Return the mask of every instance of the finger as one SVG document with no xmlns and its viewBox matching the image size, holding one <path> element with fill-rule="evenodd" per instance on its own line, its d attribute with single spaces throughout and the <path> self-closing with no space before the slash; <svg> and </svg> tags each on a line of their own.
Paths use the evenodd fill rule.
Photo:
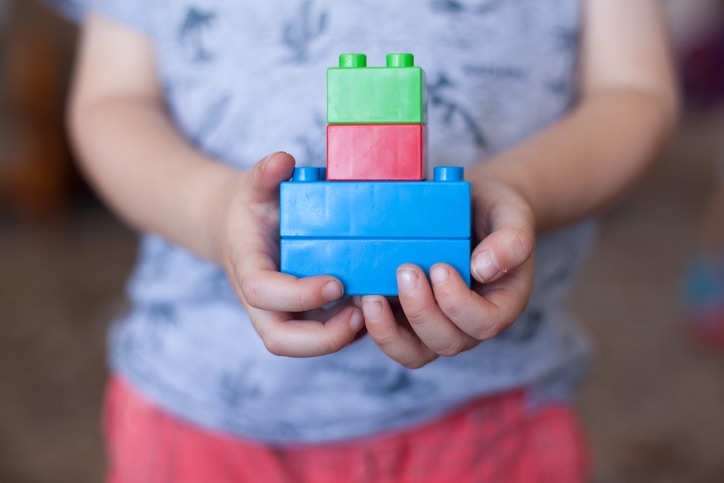
<svg viewBox="0 0 724 483">
<path fill-rule="evenodd" d="M 438 263 L 430 269 L 430 276 L 434 295 L 441 310 L 449 319 L 465 333 L 477 340 L 487 340 L 497 335 L 511 325 L 525 308 L 528 302 L 532 286 L 533 262 L 529 261 L 507 273 L 506 277 L 496 282 L 482 287 L 481 293 L 470 290 L 456 271 L 448 265 Z"/>
<path fill-rule="evenodd" d="M 500 278 L 510 271 L 522 264 L 532 256 L 535 240 L 535 222 L 533 214 L 527 203 L 512 191 L 504 187 L 492 183 L 485 186 L 481 202 L 485 208 L 481 210 L 482 219 L 475 224 L 482 241 L 474 250 L 471 257 L 471 273 L 477 282 L 488 283 Z"/>
<path fill-rule="evenodd" d="M 293 157 L 287 153 L 283 152 L 276 152 L 271 154 L 255 164 L 248 173 L 249 186 L 249 190 L 254 200 L 264 200 L 277 197 L 279 183 L 287 180 L 291 178 L 295 165 L 295 161 Z"/>
<path fill-rule="evenodd" d="M 230 255 L 228 266 L 229 277 L 238 297 L 249 306 L 264 310 L 286 312 L 302 312 L 318 308 L 338 299 L 344 295 L 344 287 L 338 279 L 327 275 L 299 278 L 278 271 L 277 246 L 263 241 L 262 237 L 249 237 L 248 242 L 238 244 Z"/>
<path fill-rule="evenodd" d="M 532 232 L 515 225 L 507 225 L 495 230 L 489 235 L 475 248 L 471 257 L 471 273 L 476 280 L 481 283 L 489 283 L 499 279 L 522 264 L 530 258 L 533 252 L 534 236 Z"/>
<path fill-rule="evenodd" d="M 366 296 L 362 298 L 361 304 L 363 309 L 365 324 L 369 335 L 383 352 L 391 358 L 407 368 L 420 368 L 438 356 L 424 345 L 416 335 L 398 324 L 390 305 L 384 297 L 376 296 Z"/>
<path fill-rule="evenodd" d="M 279 183 L 289 178 L 294 169 L 294 157 L 279 151 L 270 155 L 257 163 L 245 173 L 243 186 L 235 190 L 236 196 L 227 208 L 223 236 L 228 247 L 227 251 L 222 254 L 224 265 L 232 264 L 236 266 L 246 265 L 248 260 L 255 260 L 255 256 L 261 256 L 273 260 L 274 270 L 278 264 L 279 250 L 278 246 L 279 226 Z M 237 268 L 237 272 L 243 271 Z"/>
<path fill-rule="evenodd" d="M 359 308 L 349 306 L 325 322 L 306 320 L 294 320 L 287 314 L 259 310 L 253 308 L 249 309 L 249 315 L 256 330 L 268 351 L 276 355 L 292 357 L 310 357 L 328 354 L 338 351 L 355 340 L 358 333 L 364 326 L 364 318 Z"/>
<path fill-rule="evenodd" d="M 475 346 L 477 342 L 455 325 L 439 307 L 424 272 L 419 267 L 409 264 L 404 264 L 397 269 L 397 278 L 400 303 L 412 329 L 422 342 L 426 346 L 433 352 L 442 356 L 452 356 Z"/>
<path fill-rule="evenodd" d="M 249 306 L 262 310 L 284 312 L 301 312 L 316 309 L 342 297 L 344 293 L 343 285 L 339 280 L 333 277 L 324 275 L 304 278 L 298 278 L 291 275 L 278 272 L 274 269 L 264 269 L 250 272 L 250 275 L 238 276 L 239 284 L 239 295 Z"/>
</svg>

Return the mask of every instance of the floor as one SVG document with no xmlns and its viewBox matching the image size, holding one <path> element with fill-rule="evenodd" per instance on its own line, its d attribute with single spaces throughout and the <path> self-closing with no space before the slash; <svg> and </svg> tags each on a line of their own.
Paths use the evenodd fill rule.
<svg viewBox="0 0 724 483">
<path fill-rule="evenodd" d="M 660 169 L 625 203 L 604 218 L 597 246 L 572 297 L 573 306 L 592 335 L 597 352 L 591 375 L 582 392 L 580 406 L 591 440 L 596 468 L 596 482 L 724 482 L 724 352 L 717 353 L 705 351 L 694 345 L 687 336 L 682 321 L 679 293 L 680 276 L 695 245 L 700 213 L 713 179 L 715 157 L 721 154 L 724 113 L 689 119 L 683 123 L 679 134 L 666 152 Z"/>
<path fill-rule="evenodd" d="M 133 259 L 134 243 L 133 235 L 98 208 L 83 213 L 65 225 L 32 227 L 0 226 L 0 367 L 0 481 L 9 483 L 82 482 L 100 482 L 104 464 L 98 425 L 102 386 L 105 378 L 104 339 L 108 322 L 122 305 L 121 291 L 124 278 Z"/>
</svg>

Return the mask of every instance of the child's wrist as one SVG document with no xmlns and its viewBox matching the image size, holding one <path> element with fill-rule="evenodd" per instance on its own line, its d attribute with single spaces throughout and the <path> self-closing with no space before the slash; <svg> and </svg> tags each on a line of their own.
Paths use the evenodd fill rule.
<svg viewBox="0 0 724 483">
<path fill-rule="evenodd" d="M 240 203 L 239 196 L 243 188 L 244 173 L 232 167 L 222 166 L 227 173 L 220 172 L 215 181 L 209 189 L 202 210 L 203 232 L 206 236 L 205 245 L 207 249 L 207 257 L 214 263 L 222 267 L 225 265 L 228 239 L 229 221 L 234 211 L 232 206 L 236 203 Z"/>
</svg>

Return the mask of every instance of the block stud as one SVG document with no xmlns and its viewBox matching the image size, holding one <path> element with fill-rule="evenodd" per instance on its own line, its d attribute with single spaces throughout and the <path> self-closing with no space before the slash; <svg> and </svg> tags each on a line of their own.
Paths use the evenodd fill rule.
<svg viewBox="0 0 724 483">
<path fill-rule="evenodd" d="M 434 168 L 434 181 L 463 181 L 464 169 L 461 167 L 442 166 Z"/>
<path fill-rule="evenodd" d="M 366 67 L 367 63 L 367 58 L 365 54 L 341 54 L 339 58 L 339 68 L 361 68 Z"/>
<path fill-rule="evenodd" d="M 318 181 L 323 180 L 322 174 L 322 168 L 314 167 L 298 167 L 294 169 L 292 181 L 303 182 L 314 182 Z"/>
<path fill-rule="evenodd" d="M 413 54 L 407 53 L 392 53 L 386 55 L 386 67 L 414 67 L 414 58 Z"/>
</svg>

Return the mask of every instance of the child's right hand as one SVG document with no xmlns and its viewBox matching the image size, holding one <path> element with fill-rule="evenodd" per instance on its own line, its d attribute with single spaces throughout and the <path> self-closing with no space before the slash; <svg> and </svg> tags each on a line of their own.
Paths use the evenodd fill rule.
<svg viewBox="0 0 724 483">
<path fill-rule="evenodd" d="M 290 178 L 296 161 L 288 154 L 279 152 L 271 154 L 231 181 L 227 189 L 220 193 L 217 204 L 220 217 L 214 222 L 218 256 L 236 293 L 249 315 L 255 329 L 270 352 L 277 355 L 304 357 L 320 355 L 336 352 L 353 341 L 365 322 L 360 309 L 349 304 L 335 310 L 329 320 L 307 320 L 310 314 L 302 314 L 320 308 L 342 297 L 344 288 L 339 280 L 330 276 L 299 278 L 279 272 L 279 202 L 278 193 L 279 183 Z"/>
</svg>

